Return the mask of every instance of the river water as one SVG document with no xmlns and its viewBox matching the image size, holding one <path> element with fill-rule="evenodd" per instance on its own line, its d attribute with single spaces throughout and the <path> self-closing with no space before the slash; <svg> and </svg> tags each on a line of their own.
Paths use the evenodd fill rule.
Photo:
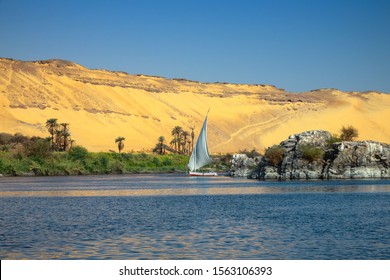
<svg viewBox="0 0 390 280">
<path fill-rule="evenodd" d="M 7 259 L 390 259 L 390 180 L 303 181 L 269 182 L 225 177 L 209 178 L 196 178 L 179 175 L 109 175 L 100 176 L 0 178 L 0 259 Z"/>
</svg>

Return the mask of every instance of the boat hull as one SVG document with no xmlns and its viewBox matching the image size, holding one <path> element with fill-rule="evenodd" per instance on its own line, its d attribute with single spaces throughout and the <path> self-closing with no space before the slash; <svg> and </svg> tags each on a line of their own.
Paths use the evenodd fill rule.
<svg viewBox="0 0 390 280">
<path fill-rule="evenodd" d="M 190 176 L 205 177 L 212 177 L 217 176 L 219 175 L 215 172 L 194 172 L 190 171 L 189 174 Z"/>
</svg>

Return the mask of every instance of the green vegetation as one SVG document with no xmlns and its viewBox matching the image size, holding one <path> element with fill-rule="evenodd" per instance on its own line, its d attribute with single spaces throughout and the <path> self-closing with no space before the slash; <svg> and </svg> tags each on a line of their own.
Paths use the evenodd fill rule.
<svg viewBox="0 0 390 280">
<path fill-rule="evenodd" d="M 283 148 L 277 145 L 275 145 L 273 146 L 268 148 L 265 152 L 265 156 L 269 163 L 276 167 L 277 166 L 282 162 L 285 151 Z"/>
<path fill-rule="evenodd" d="M 90 153 L 85 147 L 73 145 L 74 141 L 70 141 L 69 124 L 63 124 L 57 125 L 57 119 L 49 119 L 46 124 L 51 137 L 46 138 L 30 137 L 19 134 L 12 135 L 7 133 L 0 133 L 0 174 L 9 175 L 68 175 L 91 174 L 146 173 L 171 172 L 185 172 L 188 160 L 188 156 L 184 155 L 160 155 L 141 153 L 121 153 L 124 147 L 124 137 L 119 137 L 115 140 L 118 144 L 119 153 Z"/>
<path fill-rule="evenodd" d="M 50 135 L 51 146 L 51 150 L 54 151 L 65 151 L 72 147 L 75 141 L 71 139 L 70 129 L 69 128 L 70 124 L 68 123 L 61 123 L 59 124 L 55 118 L 51 118 L 46 121 L 46 127 Z"/>
<path fill-rule="evenodd" d="M 165 138 L 164 136 L 160 136 L 158 139 L 158 143 L 156 145 L 153 149 L 152 151 L 155 153 L 162 155 L 166 153 L 166 151 L 168 148 L 165 144 Z"/>
<path fill-rule="evenodd" d="M 84 147 L 79 146 L 75 146 L 67 152 L 50 152 L 42 157 L 37 154 L 33 154 L 22 156 L 16 151 L 0 151 L 0 173 L 6 175 L 72 175 L 95 174 L 117 174 L 156 173 L 185 172 L 188 160 L 188 156 L 180 155 L 157 155 L 142 153 L 124 153 L 120 154 L 103 152 L 97 153 L 88 152 Z M 38 141 L 38 148 L 42 145 L 42 141 Z M 50 147 L 50 143 L 46 142 L 48 147 Z M 42 149 L 38 149 L 39 153 Z"/>
<path fill-rule="evenodd" d="M 308 160 L 306 161 L 313 162 L 318 161 L 324 158 L 325 153 L 323 149 L 312 144 L 300 144 L 298 148 L 299 150 L 302 154 L 302 158 Z"/>
<path fill-rule="evenodd" d="M 328 148 L 331 148 L 334 143 L 341 142 L 342 140 L 339 135 L 335 134 L 332 134 L 331 138 L 327 141 Z"/>
<path fill-rule="evenodd" d="M 175 126 L 171 132 L 172 139 L 169 143 L 169 146 L 165 144 L 165 136 L 160 136 L 156 145 L 152 150 L 153 152 L 161 155 L 166 153 L 167 151 L 171 153 L 186 155 L 190 155 L 193 149 L 194 141 L 195 134 L 193 128 L 191 127 L 192 131 L 191 134 L 187 131 L 183 130 L 181 126 Z"/>
<path fill-rule="evenodd" d="M 165 137 L 160 136 L 156 145 L 151 151 L 155 154 L 139 153 L 123 153 L 125 138 L 120 136 L 115 139 L 119 153 L 109 152 L 91 153 L 85 147 L 74 145 L 75 141 L 70 138 L 69 123 L 58 124 L 56 119 L 48 119 L 45 125 L 51 137 L 44 138 L 36 137 L 28 137 L 17 133 L 13 135 L 6 133 L 0 133 L 0 174 L 9 175 L 66 175 L 99 174 L 161 173 L 174 172 L 186 172 L 188 160 L 194 144 L 194 131 L 190 134 L 179 126 L 174 127 L 171 133 L 173 138 L 168 147 Z M 306 143 L 298 148 L 303 158 L 310 162 L 318 161 L 324 158 L 324 149 Z M 280 145 L 275 145 L 266 149 L 264 156 L 269 163 L 276 167 L 280 165 L 286 152 Z M 352 126 L 342 127 L 340 136 L 334 133 L 328 142 L 329 148 L 334 142 L 351 141 L 358 136 L 358 130 Z M 232 155 L 225 155 L 213 156 L 213 162 L 209 167 L 219 172 L 229 170 Z M 260 155 L 255 149 L 250 151 L 244 150 L 239 151 L 251 157 Z"/>
<path fill-rule="evenodd" d="M 158 138 L 158 143 L 153 151 L 156 154 L 138 153 L 123 153 L 125 137 L 120 136 L 115 139 L 119 153 L 107 152 L 93 153 L 88 151 L 85 147 L 74 145 L 75 141 L 70 138 L 69 123 L 58 124 L 57 119 L 50 119 L 45 123 L 50 136 L 46 138 L 34 137 L 29 137 L 19 134 L 12 135 L 7 133 L 0 133 L 0 174 L 17 176 L 18 175 L 66 175 L 99 174 L 161 173 L 176 172 L 185 172 L 189 158 L 188 154 L 192 151 L 194 133 L 190 134 L 177 125 L 172 131 L 173 139 L 170 146 L 165 145 L 165 138 L 162 136 Z M 219 171 L 226 171 L 229 166 L 229 157 L 217 156 L 211 167 Z M 167 150 L 172 154 L 166 154 Z"/>
<path fill-rule="evenodd" d="M 348 126 L 343 126 L 340 130 L 340 135 L 336 134 L 332 134 L 331 138 L 327 141 L 328 147 L 329 148 L 331 148 L 334 143 L 345 141 L 353 141 L 357 138 L 359 134 L 357 129 L 354 127 L 350 125 Z"/>
<path fill-rule="evenodd" d="M 124 142 L 125 138 L 120 136 L 115 139 L 115 143 L 119 143 L 117 144 L 118 146 L 118 150 L 120 154 L 124 147 Z"/>
<path fill-rule="evenodd" d="M 357 129 L 354 127 L 350 125 L 351 126 L 344 127 L 344 126 L 342 127 L 340 137 L 342 141 L 353 141 L 357 138 L 359 134 Z"/>
<path fill-rule="evenodd" d="M 20 135 L 13 135 L 0 133 L 0 174 L 13 176 L 34 175 L 46 176 L 51 175 L 116 174 L 160 173 L 185 172 L 189 158 L 187 155 L 169 154 L 125 153 L 101 152 L 95 153 L 89 152 L 85 147 L 79 146 L 75 146 L 66 151 L 51 151 L 51 139 L 44 139 L 35 137 L 30 138 Z M 218 171 L 225 171 L 229 168 L 231 155 L 224 156 L 214 156 L 214 163 L 210 167 Z M 18 138 L 21 142 L 9 142 L 12 141 L 17 141 Z"/>
</svg>

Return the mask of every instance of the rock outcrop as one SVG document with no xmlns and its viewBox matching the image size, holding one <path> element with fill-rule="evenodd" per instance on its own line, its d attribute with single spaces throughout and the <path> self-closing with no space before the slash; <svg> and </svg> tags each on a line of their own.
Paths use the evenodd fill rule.
<svg viewBox="0 0 390 280">
<path fill-rule="evenodd" d="M 363 141 L 359 142 L 342 142 L 333 144 L 329 160 L 326 164 L 323 173 L 325 178 L 333 179 L 344 178 L 390 178 L 390 145 L 372 141 Z"/>
<path fill-rule="evenodd" d="M 255 170 L 254 170 L 259 164 L 263 157 L 259 156 L 254 158 L 247 157 L 249 156 L 245 154 L 234 154 L 231 160 L 231 169 L 230 167 L 229 175 L 233 177 L 250 177 L 254 176 L 256 178 L 257 176 Z"/>
<path fill-rule="evenodd" d="M 320 130 L 315 130 L 313 131 L 309 131 L 289 136 L 288 140 L 282 141 L 280 145 L 285 151 L 283 159 L 280 165 L 276 170 L 278 170 L 278 177 L 272 179 L 318 179 L 322 178 L 323 160 L 321 159 L 312 161 L 305 159 L 300 148 L 306 145 L 311 145 L 311 146 L 325 151 L 327 149 L 328 143 L 332 136 L 329 132 Z M 275 172 L 272 172 L 272 175 L 264 175 L 268 177 L 275 177 Z"/>
<path fill-rule="evenodd" d="M 246 170 L 245 172 L 233 174 L 240 174 L 254 178 L 283 180 L 294 179 L 348 179 L 371 178 L 390 178 L 390 145 L 383 143 L 372 141 L 341 142 L 331 143 L 332 137 L 330 133 L 326 131 L 316 130 L 293 135 L 281 143 L 277 146 L 283 149 L 283 155 L 280 161 L 276 164 L 265 156 L 261 160 L 255 170 L 247 171 L 246 168 L 250 169 L 250 165 L 246 166 L 241 166 L 239 170 Z M 249 159 L 243 162 L 250 162 Z"/>
</svg>

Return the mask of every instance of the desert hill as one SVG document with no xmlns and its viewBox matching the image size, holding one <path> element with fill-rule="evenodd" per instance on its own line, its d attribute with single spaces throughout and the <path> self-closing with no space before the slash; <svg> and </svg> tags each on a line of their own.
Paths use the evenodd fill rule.
<svg viewBox="0 0 390 280">
<path fill-rule="evenodd" d="M 334 89 L 322 89 L 301 93 L 291 93 L 270 85 L 254 85 L 219 83 L 204 83 L 182 79 L 171 79 L 103 70 L 91 70 L 75 63 L 63 60 L 52 60 L 27 62 L 0 58 L 0 132 L 21 133 L 28 135 L 48 136 L 45 123 L 48 118 L 57 118 L 59 122 L 70 123 L 71 133 L 77 144 L 82 145 L 93 151 L 105 151 L 116 148 L 114 139 L 119 136 L 125 137 L 125 151 L 150 150 L 162 134 L 169 141 L 172 128 L 178 125 L 187 130 L 195 126 L 195 132 L 199 132 L 205 115 L 210 107 L 208 134 L 210 153 L 227 152 L 235 152 L 243 148 L 260 150 L 271 145 L 279 143 L 289 135 L 308 130 L 322 129 L 337 133 L 343 125 L 352 125 L 359 129 L 360 138 L 390 143 L 390 94 L 375 92 L 344 92 Z"/>
</svg>

